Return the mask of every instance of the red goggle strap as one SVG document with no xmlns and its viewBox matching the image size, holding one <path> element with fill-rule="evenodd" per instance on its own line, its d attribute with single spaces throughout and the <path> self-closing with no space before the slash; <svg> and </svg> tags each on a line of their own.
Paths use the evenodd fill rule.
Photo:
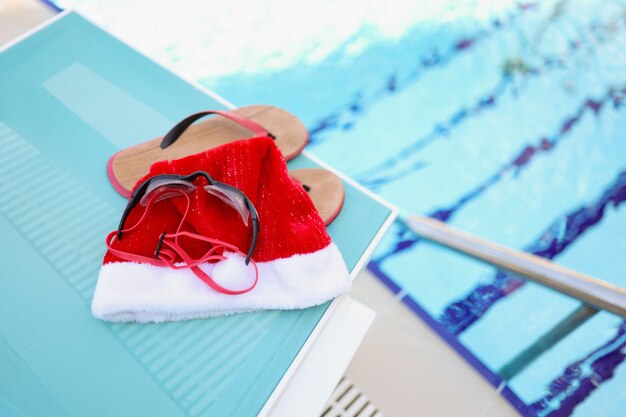
<svg viewBox="0 0 626 417">
<path fill-rule="evenodd" d="M 201 269 L 199 265 L 206 262 L 217 261 L 227 259 L 222 255 L 214 254 L 218 249 L 225 249 L 238 254 L 247 259 L 245 254 L 232 244 L 193 233 L 181 230 L 189 211 L 190 203 L 189 196 L 181 191 L 180 193 L 187 198 L 187 206 L 175 233 L 171 234 L 163 233 L 160 239 L 154 257 L 148 257 L 131 253 L 117 249 L 112 246 L 113 239 L 119 235 L 118 231 L 112 231 L 107 237 L 105 242 L 110 253 L 121 259 L 131 262 L 145 263 L 160 267 L 168 267 L 176 270 L 190 268 L 196 276 L 217 292 L 229 295 L 238 295 L 251 291 L 258 282 L 258 268 L 255 261 L 251 260 L 255 273 L 254 280 L 250 286 L 241 290 L 231 290 L 220 285 Z M 208 243 L 212 246 L 200 259 L 193 259 L 178 243 L 178 238 L 183 236 Z M 132 227 L 122 230 L 123 233 L 131 232 L 139 226 L 145 220 L 158 196 L 156 194 L 148 203 L 140 219 Z M 184 265 L 176 265 L 175 260 L 179 257 L 183 260 Z"/>
</svg>

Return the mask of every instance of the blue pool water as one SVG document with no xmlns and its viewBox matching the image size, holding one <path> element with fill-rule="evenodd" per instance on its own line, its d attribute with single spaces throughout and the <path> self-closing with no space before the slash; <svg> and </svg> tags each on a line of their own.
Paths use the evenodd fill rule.
<svg viewBox="0 0 626 417">
<path fill-rule="evenodd" d="M 131 28 L 127 16 L 143 8 L 138 2 L 58 1 L 59 5 L 77 4 L 78 9 L 137 46 L 238 104 L 271 103 L 291 110 L 302 119 L 312 132 L 309 150 L 406 211 L 430 215 L 459 228 L 509 246 L 522 249 L 622 286 L 626 285 L 626 53 L 626 1 L 572 0 L 532 2 L 461 2 L 425 12 L 399 2 L 395 12 L 379 10 L 367 1 L 356 17 L 334 9 L 346 6 L 346 1 L 322 2 L 302 12 L 279 0 L 273 0 L 246 16 L 226 7 L 193 8 L 186 0 L 176 5 L 179 14 L 193 13 L 195 18 L 177 31 L 167 26 L 173 3 L 162 1 Z M 626 323 L 608 312 L 595 315 L 511 379 L 503 382 L 497 373 L 534 342 L 580 306 L 577 301 L 421 240 L 397 223 L 376 252 L 370 268 L 496 385 L 502 385 L 504 395 L 526 416 L 623 416 L 626 408 Z M 281 35 L 276 22 L 288 22 L 300 31 Z"/>
</svg>

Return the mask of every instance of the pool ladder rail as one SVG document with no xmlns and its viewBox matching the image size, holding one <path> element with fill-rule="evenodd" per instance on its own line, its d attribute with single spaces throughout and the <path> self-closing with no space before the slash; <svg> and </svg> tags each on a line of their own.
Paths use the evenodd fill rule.
<svg viewBox="0 0 626 417">
<path fill-rule="evenodd" d="M 581 301 L 582 305 L 543 335 L 534 343 L 501 368 L 497 373 L 505 380 L 509 380 L 516 375 L 539 356 L 601 310 L 607 311 L 626 318 L 626 289 L 594 277 L 556 264 L 548 260 L 532 254 L 510 248 L 454 228 L 441 221 L 426 216 L 410 215 L 399 218 L 410 229 L 421 237 L 452 249 L 461 253 L 511 272 L 521 277 L 557 291 Z"/>
</svg>

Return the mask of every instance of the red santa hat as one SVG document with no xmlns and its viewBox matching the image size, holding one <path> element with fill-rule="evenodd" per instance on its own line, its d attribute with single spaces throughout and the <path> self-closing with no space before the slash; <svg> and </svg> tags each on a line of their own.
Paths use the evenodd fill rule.
<svg viewBox="0 0 626 417">
<path fill-rule="evenodd" d="M 213 179 L 236 188 L 245 194 L 258 212 L 258 235 L 251 263 L 246 264 L 246 256 L 251 244 L 250 224 L 243 222 L 241 214 L 210 194 L 197 190 L 183 196 L 177 196 L 145 206 L 138 204 L 128 214 L 126 225 L 138 225 L 120 238 L 113 233 L 101 268 L 92 304 L 94 317 L 109 321 L 156 322 L 191 319 L 270 309 L 297 309 L 318 305 L 348 291 L 351 284 L 346 266 L 336 245 L 332 242 L 323 222 L 302 185 L 290 179 L 284 159 L 270 138 L 238 141 L 178 160 L 158 162 L 152 166 L 146 178 L 164 174 L 188 175 L 197 170 L 207 171 Z M 172 233 L 180 231 L 224 242 L 228 247 L 218 245 L 214 248 L 218 253 L 196 268 L 186 268 L 179 255 L 172 259 L 172 268 L 141 259 L 153 259 L 163 243 L 164 232 Z M 211 244 L 181 235 L 179 245 L 191 259 L 200 259 L 210 249 Z M 216 290 L 199 276 L 206 276 L 220 288 L 246 288 L 253 282 L 258 270 L 258 280 L 251 290 L 237 295 L 230 295 Z M 201 178 L 195 181 L 201 186 L 207 186 Z M 133 255 L 129 257 L 120 256 L 121 252 Z"/>
</svg>

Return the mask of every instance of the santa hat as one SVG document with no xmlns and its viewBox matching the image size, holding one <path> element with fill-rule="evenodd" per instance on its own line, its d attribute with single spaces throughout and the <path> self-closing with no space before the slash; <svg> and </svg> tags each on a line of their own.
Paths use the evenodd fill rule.
<svg viewBox="0 0 626 417">
<path fill-rule="evenodd" d="M 151 205 L 149 215 L 141 204 L 134 207 L 126 220 L 127 224 L 137 224 L 143 218 L 140 227 L 124 234 L 123 238 L 113 237 L 101 268 L 92 304 L 94 317 L 109 321 L 159 322 L 191 319 L 270 309 L 297 309 L 318 305 L 348 291 L 351 283 L 346 266 L 336 245 L 332 242 L 323 222 L 302 185 L 290 179 L 284 159 L 270 138 L 238 141 L 174 161 L 165 161 L 154 164 L 146 178 L 164 174 L 187 175 L 199 170 L 208 172 L 213 179 L 236 187 L 248 197 L 258 212 L 259 224 L 257 243 L 249 266 L 244 259 L 251 243 L 250 225 L 244 223 L 240 214 L 209 194 L 198 189 L 184 198 L 178 196 Z M 234 245 L 233 250 L 225 249 L 217 262 L 205 262 L 199 268 L 218 285 L 229 288 L 247 287 L 257 266 L 258 282 L 250 291 L 237 295 L 224 294 L 210 287 L 190 268 L 174 269 L 145 262 L 131 262 L 115 254 L 126 253 L 150 259 L 162 242 L 164 230 L 170 233 L 182 223 L 185 231 Z M 207 251 L 207 243 L 198 240 L 182 237 L 181 245 L 191 258 L 198 259 Z"/>
</svg>

